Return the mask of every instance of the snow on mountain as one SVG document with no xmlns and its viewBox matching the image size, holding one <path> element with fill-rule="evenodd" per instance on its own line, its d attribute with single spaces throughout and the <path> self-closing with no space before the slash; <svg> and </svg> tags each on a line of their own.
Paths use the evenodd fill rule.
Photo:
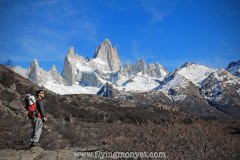
<svg viewBox="0 0 240 160">
<path fill-rule="evenodd" d="M 240 78 L 237 77 L 233 75 L 226 70 L 222 69 L 219 69 L 208 76 L 201 84 L 201 92 L 204 97 L 214 106 L 224 112 L 232 116 L 240 117 L 240 92 L 239 94 L 240 86 Z"/>
<path fill-rule="evenodd" d="M 27 74 L 26 76 L 27 72 L 27 69 L 25 68 L 20 67 L 22 66 L 15 66 L 15 68 L 14 66 L 12 70 L 17 73 L 26 78 L 27 78 Z"/>
<path fill-rule="evenodd" d="M 72 85 L 70 86 L 62 84 L 57 84 L 51 81 L 49 81 L 43 86 L 49 90 L 61 95 L 72 94 L 96 94 L 99 90 L 100 89 L 96 87 L 86 86 L 85 87 L 78 85 Z"/>
<path fill-rule="evenodd" d="M 121 91 L 129 91 L 140 92 L 149 91 L 153 89 L 157 86 L 159 85 L 159 79 L 152 77 L 149 76 L 140 72 L 137 76 L 134 75 L 130 78 L 125 76 L 121 76 L 118 78 L 120 79 L 115 82 L 114 88 Z"/>
<path fill-rule="evenodd" d="M 93 70 L 97 70 L 95 69 L 101 70 L 107 72 L 109 72 L 109 68 L 108 63 L 107 63 L 101 59 L 99 58 L 95 58 L 91 60 L 90 60 L 87 65 L 87 66 Z"/>
<path fill-rule="evenodd" d="M 231 90 L 231 92 L 236 92 L 239 94 L 238 90 L 240 89 L 240 80 L 239 78 L 232 75 L 227 71 L 223 69 L 219 69 L 211 74 L 203 81 L 202 80 L 201 87 L 202 91 L 207 99 L 214 103 L 217 101 L 221 100 L 224 96 L 224 88 L 229 87 L 233 88 Z M 230 86 L 235 86 L 233 87 Z"/>
<path fill-rule="evenodd" d="M 172 100 L 172 103 L 182 110 L 186 111 L 186 112 L 204 116 L 210 116 L 214 114 L 218 115 L 222 115 L 224 113 L 222 113 L 215 108 L 209 105 L 206 99 L 203 98 L 199 91 L 199 87 L 194 84 L 189 80 L 187 79 L 182 75 L 177 72 L 174 72 L 164 79 L 159 86 L 155 88 L 155 90 L 163 93 Z"/>
<path fill-rule="evenodd" d="M 203 80 L 207 77 L 213 72 L 217 70 L 216 69 L 210 68 L 203 65 L 196 64 L 188 62 L 189 63 L 186 63 L 175 71 L 180 75 L 181 75 L 190 81 L 197 86 L 201 86 L 198 84 L 200 84 L 202 80 Z"/>
<path fill-rule="evenodd" d="M 155 88 L 155 90 L 159 90 L 166 94 L 167 95 L 172 97 L 173 101 L 182 101 L 187 97 L 188 93 L 189 95 L 188 88 L 194 84 L 196 87 L 200 87 L 200 83 L 210 74 L 216 70 L 202 65 L 201 65 L 188 62 L 183 65 L 170 74 L 163 80 L 159 86 Z"/>
<path fill-rule="evenodd" d="M 234 61 L 229 63 L 227 68 L 225 69 L 234 75 L 240 77 L 240 60 L 236 61 Z"/>
<path fill-rule="evenodd" d="M 164 79 L 159 86 L 154 89 L 157 90 L 161 91 L 171 98 L 174 101 L 183 101 L 186 97 L 186 95 L 183 91 L 190 85 L 190 81 L 188 80 L 183 76 L 175 72 Z"/>
</svg>

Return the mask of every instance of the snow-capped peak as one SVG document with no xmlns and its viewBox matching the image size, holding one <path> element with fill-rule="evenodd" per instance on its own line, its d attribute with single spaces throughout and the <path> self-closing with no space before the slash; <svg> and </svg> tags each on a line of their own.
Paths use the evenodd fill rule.
<svg viewBox="0 0 240 160">
<path fill-rule="evenodd" d="M 198 87 L 202 80 L 203 80 L 207 77 L 213 72 L 217 70 L 216 69 L 210 68 L 206 66 L 192 63 L 191 62 L 187 62 L 189 63 L 186 63 L 179 68 L 174 72 L 176 72 L 180 75 L 181 75 L 190 81 Z"/>
<path fill-rule="evenodd" d="M 180 69 L 181 68 L 185 68 L 190 66 L 191 65 L 196 64 L 192 62 L 187 62 L 185 63 L 178 68 Z"/>
<path fill-rule="evenodd" d="M 162 89 L 166 92 L 168 92 L 169 89 L 173 88 L 177 88 L 181 87 L 183 88 L 189 84 L 189 82 L 185 77 L 180 74 L 176 73 L 175 73 L 173 74 L 172 74 L 166 78 L 164 80 L 161 84 L 157 89 Z"/>
</svg>

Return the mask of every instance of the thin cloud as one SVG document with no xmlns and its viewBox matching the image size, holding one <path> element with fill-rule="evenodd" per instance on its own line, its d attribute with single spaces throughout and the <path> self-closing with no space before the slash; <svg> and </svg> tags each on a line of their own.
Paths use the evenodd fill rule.
<svg viewBox="0 0 240 160">
<path fill-rule="evenodd" d="M 53 60 L 62 61 L 64 57 L 65 52 L 61 54 L 61 50 L 63 50 L 63 46 L 62 48 L 61 45 L 64 46 L 63 44 L 58 44 L 54 42 L 50 43 L 49 43 L 43 39 L 41 39 L 33 37 L 23 37 L 25 38 L 21 39 L 21 43 L 23 48 L 26 52 L 26 54 L 23 53 L 24 57 L 25 56 L 33 58 L 31 59 L 36 58 L 40 60 Z"/>
<path fill-rule="evenodd" d="M 86 7 L 84 3 L 79 3 L 75 6 L 69 2 L 67 1 L 54 1 L 47 6 L 49 6 L 47 12 L 46 10 L 47 17 L 49 22 L 64 29 L 64 32 L 62 29 L 62 33 L 53 33 L 56 31 L 48 29 L 49 33 L 61 39 L 61 36 L 65 36 L 64 39 L 70 39 L 74 37 L 82 38 L 86 40 L 95 42 L 97 38 L 95 37 L 97 36 L 96 25 L 92 18 L 90 17 L 89 13 L 94 14 L 92 10 L 90 8 Z M 40 2 L 35 6 L 39 8 L 45 6 L 45 3 L 50 3 L 48 2 Z"/>
<path fill-rule="evenodd" d="M 72 37 L 80 36 L 78 37 L 86 40 L 95 42 L 97 38 L 96 23 L 97 18 L 96 18 L 93 8 L 87 6 L 87 4 L 81 3 L 71 3 L 68 1 L 48 0 L 41 1 L 24 3 L 16 1 L 13 2 L 9 1 L 2 2 L 1 8 L 2 10 L 3 18 L 10 19 L 6 17 L 13 17 L 13 15 L 17 15 L 21 18 L 28 18 L 30 14 L 34 19 L 31 21 L 27 21 L 29 27 L 34 28 L 29 31 L 28 28 L 22 28 L 23 32 L 25 30 L 26 34 L 38 31 L 45 34 L 45 35 L 54 36 L 57 38 L 61 39 L 67 38 L 71 38 L 70 33 Z M 62 28 L 57 30 L 54 28 Z M 74 5 L 77 4 L 77 6 Z"/>
<path fill-rule="evenodd" d="M 141 0 L 141 5 L 145 11 L 149 13 L 150 14 L 152 19 L 150 20 L 155 23 L 159 23 L 163 22 L 165 18 L 171 14 L 175 9 L 177 4 L 177 0 L 172 1 L 166 0 L 157 0 L 159 1 L 151 0 Z"/>
</svg>

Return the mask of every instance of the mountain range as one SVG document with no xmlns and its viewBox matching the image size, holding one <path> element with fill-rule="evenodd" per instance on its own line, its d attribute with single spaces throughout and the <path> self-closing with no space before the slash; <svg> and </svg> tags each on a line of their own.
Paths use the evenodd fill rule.
<svg viewBox="0 0 240 160">
<path fill-rule="evenodd" d="M 15 71 L 21 74 L 35 83 L 59 94 L 78 94 L 83 93 L 92 94 L 96 94 L 106 83 L 111 84 L 112 88 L 116 90 L 121 94 L 127 92 L 131 93 L 142 92 L 150 92 L 155 94 L 162 93 L 175 105 L 188 106 L 183 109 L 200 114 L 211 114 L 211 112 L 220 111 L 235 117 L 239 117 L 240 113 L 240 60 L 234 62 L 230 62 L 228 66 L 224 69 L 218 69 L 212 68 L 202 65 L 189 62 L 185 63 L 170 74 L 160 63 L 146 64 L 143 59 L 138 60 L 133 64 L 127 64 L 123 67 L 118 55 L 116 47 L 115 49 L 109 40 L 105 39 L 97 48 L 92 59 L 86 58 L 76 54 L 73 47 L 70 47 L 64 61 L 64 67 L 61 74 L 58 73 L 54 64 L 50 71 L 43 70 L 36 59 L 34 59 L 27 71 L 16 66 Z"/>
<path fill-rule="evenodd" d="M 149 64 L 145 64 L 143 59 L 138 60 L 133 64 L 127 64 L 123 67 L 118 55 L 116 48 L 112 47 L 111 43 L 107 38 L 97 47 L 92 59 L 82 57 L 74 52 L 74 48 L 70 47 L 65 58 L 64 63 L 64 67 L 60 75 L 57 71 L 55 65 L 48 71 L 43 70 L 40 66 L 37 59 L 34 59 L 27 70 L 25 70 L 20 67 L 19 66 L 15 68 L 15 71 L 39 85 L 43 86 L 52 91 L 61 94 L 76 94 L 81 93 L 96 94 L 103 84 L 107 82 L 113 85 L 116 89 L 120 90 L 133 91 L 148 91 L 156 87 L 159 83 L 168 73 L 162 65 L 158 63 Z"/>
</svg>

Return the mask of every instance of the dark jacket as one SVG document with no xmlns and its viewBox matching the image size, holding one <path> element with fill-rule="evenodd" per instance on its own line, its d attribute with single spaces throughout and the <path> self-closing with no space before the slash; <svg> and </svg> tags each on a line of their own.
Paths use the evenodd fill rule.
<svg viewBox="0 0 240 160">
<path fill-rule="evenodd" d="M 43 104 L 43 100 L 36 100 L 37 109 L 38 113 L 38 118 L 39 118 L 43 119 L 45 116 Z"/>
</svg>

